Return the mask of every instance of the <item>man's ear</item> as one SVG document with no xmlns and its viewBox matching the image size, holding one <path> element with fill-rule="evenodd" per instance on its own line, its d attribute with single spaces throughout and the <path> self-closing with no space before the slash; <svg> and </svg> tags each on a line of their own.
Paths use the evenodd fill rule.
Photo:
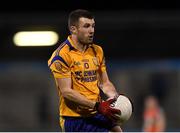
<svg viewBox="0 0 180 133">
<path fill-rule="evenodd" d="M 77 34 L 77 30 L 76 26 L 72 26 L 71 25 L 70 30 L 72 34 Z"/>
</svg>

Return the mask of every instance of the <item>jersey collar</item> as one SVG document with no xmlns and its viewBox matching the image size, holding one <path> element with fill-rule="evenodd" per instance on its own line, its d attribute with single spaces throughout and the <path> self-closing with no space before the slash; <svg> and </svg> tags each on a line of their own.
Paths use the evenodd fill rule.
<svg viewBox="0 0 180 133">
<path fill-rule="evenodd" d="M 73 40 L 71 39 L 71 35 L 69 35 L 66 41 L 66 42 L 70 48 L 70 50 L 74 50 L 75 49 L 79 51 L 75 45 L 74 44 Z M 93 44 L 90 44 L 87 48 L 86 51 L 90 46 L 91 48 Z"/>
<path fill-rule="evenodd" d="M 73 42 L 71 38 L 71 35 L 69 35 L 66 41 L 66 42 L 70 48 L 70 50 L 77 49 Z"/>
</svg>

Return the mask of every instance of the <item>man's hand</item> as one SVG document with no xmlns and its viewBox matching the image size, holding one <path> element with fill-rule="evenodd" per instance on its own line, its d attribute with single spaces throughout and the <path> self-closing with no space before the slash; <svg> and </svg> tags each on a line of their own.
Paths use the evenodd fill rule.
<svg viewBox="0 0 180 133">
<path fill-rule="evenodd" d="M 117 99 L 109 99 L 109 100 L 101 102 L 96 102 L 95 107 L 95 108 L 98 112 L 102 114 L 108 118 L 112 120 L 116 120 L 115 121 L 119 119 L 119 117 L 118 117 L 121 113 L 121 111 L 117 109 L 111 107 L 111 104 Z"/>
</svg>

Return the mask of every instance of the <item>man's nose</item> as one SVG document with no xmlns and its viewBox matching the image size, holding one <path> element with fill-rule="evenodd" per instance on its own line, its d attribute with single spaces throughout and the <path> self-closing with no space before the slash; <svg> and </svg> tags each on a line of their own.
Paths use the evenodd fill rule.
<svg viewBox="0 0 180 133">
<path fill-rule="evenodd" d="M 90 34 L 94 33 L 94 28 L 90 28 L 89 31 L 89 33 L 92 33 Z"/>
</svg>

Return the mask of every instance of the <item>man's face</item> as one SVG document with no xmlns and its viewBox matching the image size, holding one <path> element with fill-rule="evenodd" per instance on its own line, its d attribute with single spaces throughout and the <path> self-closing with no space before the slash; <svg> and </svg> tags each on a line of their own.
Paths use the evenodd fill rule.
<svg viewBox="0 0 180 133">
<path fill-rule="evenodd" d="M 82 18 L 79 19 L 79 22 L 77 28 L 77 37 L 79 42 L 83 44 L 91 44 L 93 42 L 94 32 L 95 23 L 94 19 L 90 19 L 82 17 Z"/>
</svg>

